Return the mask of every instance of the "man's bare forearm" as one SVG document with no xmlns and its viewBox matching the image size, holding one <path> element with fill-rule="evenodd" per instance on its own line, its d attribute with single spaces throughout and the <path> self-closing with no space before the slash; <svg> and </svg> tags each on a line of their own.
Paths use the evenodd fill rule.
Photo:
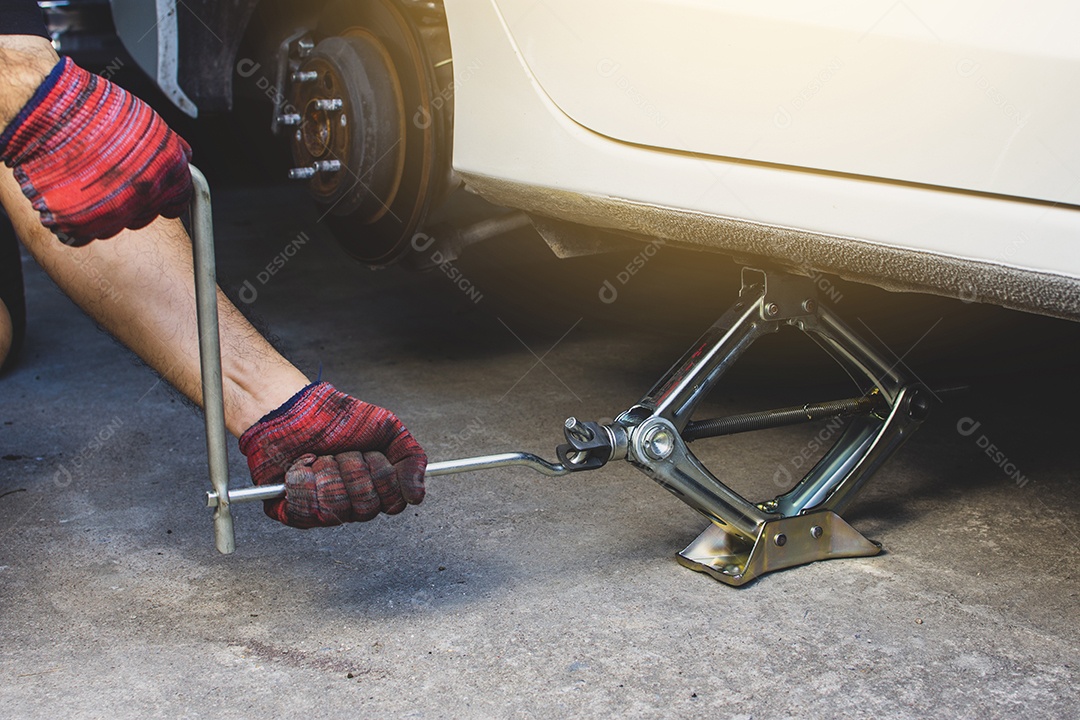
<svg viewBox="0 0 1080 720">
<path fill-rule="evenodd" d="M 131 349 L 187 397 L 202 405 L 193 274 L 190 241 L 180 221 L 159 219 L 144 229 L 124 232 L 114 238 L 96 241 L 83 248 L 67 247 L 39 222 L 37 213 L 22 194 L 9 169 L 0 172 L 0 198 L 25 246 L 51 277 L 90 316 Z M 227 427 L 237 437 L 268 411 L 278 407 L 309 382 L 306 377 L 270 346 L 219 290 L 219 307 Z"/>
</svg>

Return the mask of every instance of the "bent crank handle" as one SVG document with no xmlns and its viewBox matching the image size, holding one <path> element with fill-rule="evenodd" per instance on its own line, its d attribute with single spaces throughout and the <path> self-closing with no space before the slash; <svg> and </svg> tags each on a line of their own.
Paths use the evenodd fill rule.
<svg viewBox="0 0 1080 720">
<path fill-rule="evenodd" d="M 438 462 L 429 464 L 426 470 L 426 478 L 483 470 L 507 467 L 526 467 L 547 476 L 556 477 L 569 474 L 570 470 L 560 464 L 553 464 L 531 453 L 515 452 Z M 285 484 L 256 486 L 228 491 L 229 503 L 237 503 L 276 499 L 285 497 Z M 217 491 L 206 492 L 207 507 L 217 508 L 219 496 Z"/>
</svg>

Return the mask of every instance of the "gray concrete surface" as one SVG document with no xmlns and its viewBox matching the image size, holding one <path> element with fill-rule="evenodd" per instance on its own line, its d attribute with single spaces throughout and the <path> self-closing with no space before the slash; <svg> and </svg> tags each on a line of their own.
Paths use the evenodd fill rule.
<svg viewBox="0 0 1080 720">
<path fill-rule="evenodd" d="M 933 299 L 895 296 L 838 284 L 837 310 L 858 328 L 869 327 L 928 382 L 949 391 L 929 421 L 852 507 L 847 519 L 888 551 L 875 558 L 822 562 L 769 576 L 738 590 L 678 566 L 672 558 L 706 522 L 626 464 L 561 480 L 510 470 L 431 480 L 426 503 L 399 516 L 362 525 L 303 532 L 274 525 L 253 505 L 237 509 L 237 554 L 222 558 L 213 549 L 209 511 L 199 505 L 206 484 L 202 420 L 77 311 L 37 269 L 27 264 L 31 330 L 23 364 L 0 383 L 0 715 L 13 718 L 546 717 L 927 718 L 1076 717 L 1078 624 L 1077 346 L 1078 326 Z M 221 269 L 234 290 L 252 282 L 259 295 L 250 303 L 302 369 L 399 413 L 435 460 L 518 448 L 552 456 L 564 417 L 609 418 L 638 398 L 735 295 L 733 265 L 664 250 L 621 288 L 617 303 L 601 304 L 596 293 L 634 254 L 557 264 L 521 235 L 469 252 L 457 267 L 482 296 L 476 303 L 438 271 L 420 275 L 397 269 L 373 272 L 346 261 L 294 189 L 223 182 L 214 184 Z M 738 411 L 844 396 L 844 386 L 812 346 L 777 339 L 739 365 L 707 411 Z M 791 462 L 820 428 L 802 427 L 707 441 L 700 453 L 721 475 L 755 498 L 771 497 L 776 466 Z M 309 237 L 272 277 L 258 274 L 302 232 Z M 1027 481 L 1020 487 L 980 446 L 985 437 Z M 248 482 L 235 442 L 230 459 L 236 485 Z M 982 424 L 969 436 L 956 430 L 965 417 Z"/>
</svg>

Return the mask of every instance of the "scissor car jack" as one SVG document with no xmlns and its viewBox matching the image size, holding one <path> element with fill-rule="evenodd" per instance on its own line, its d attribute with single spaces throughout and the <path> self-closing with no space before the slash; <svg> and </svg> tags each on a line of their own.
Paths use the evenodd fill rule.
<svg viewBox="0 0 1080 720">
<path fill-rule="evenodd" d="M 558 464 L 522 451 L 429 464 L 427 477 L 519 465 L 553 477 L 595 470 L 614 460 L 626 460 L 712 522 L 678 557 L 680 563 L 731 585 L 742 585 L 764 573 L 824 559 L 875 555 L 881 551 L 839 516 L 874 472 L 884 464 L 925 417 L 929 408 L 926 389 L 912 382 L 818 301 L 813 282 L 808 278 L 744 268 L 739 299 L 640 401 L 607 424 L 567 419 L 564 430 L 566 442 L 557 448 Z M 754 340 L 791 325 L 811 337 L 847 371 L 862 393 L 849 399 L 701 421 L 690 420 L 695 409 Z M 729 488 L 694 455 L 689 444 L 698 439 L 840 417 L 851 418 L 846 430 L 810 471 L 786 493 L 765 502 L 753 503 Z M 214 508 L 218 550 L 231 553 L 234 544 L 229 504 L 284 496 L 284 485 L 228 490 L 215 309 L 203 308 L 208 297 L 213 299 L 213 243 L 209 217 L 209 193 L 196 170 L 195 232 L 197 285 L 208 438 L 214 492 L 207 494 L 207 505 Z"/>
</svg>

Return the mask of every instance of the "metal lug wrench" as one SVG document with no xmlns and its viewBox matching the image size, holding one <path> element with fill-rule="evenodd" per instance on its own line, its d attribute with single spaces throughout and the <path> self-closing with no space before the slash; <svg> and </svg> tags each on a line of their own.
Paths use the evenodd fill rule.
<svg viewBox="0 0 1080 720">
<path fill-rule="evenodd" d="M 228 489 L 228 462 L 223 402 L 222 377 L 217 302 L 216 271 L 210 193 L 205 176 L 195 166 L 190 167 L 195 190 L 192 202 L 192 214 L 195 282 L 201 368 L 210 477 L 213 490 L 205 494 L 207 506 L 215 509 L 214 520 L 216 547 L 223 555 L 235 551 L 235 539 L 230 504 L 234 502 L 247 502 L 285 497 L 285 485 L 258 486 L 232 490 Z M 548 476 L 561 476 L 571 472 L 561 464 L 553 464 L 531 453 L 514 452 L 432 463 L 427 466 L 426 478 L 502 467 L 525 467 Z"/>
</svg>

